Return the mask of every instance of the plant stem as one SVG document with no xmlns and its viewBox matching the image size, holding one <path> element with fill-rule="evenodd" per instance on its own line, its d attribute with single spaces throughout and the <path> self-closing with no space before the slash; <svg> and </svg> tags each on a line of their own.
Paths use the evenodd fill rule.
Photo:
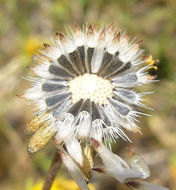
<svg viewBox="0 0 176 190">
<path fill-rule="evenodd" d="M 45 181 L 44 186 L 43 184 L 43 189 L 41 190 L 50 190 L 51 187 L 53 183 L 57 173 L 60 168 L 62 161 L 61 159 L 58 151 L 56 151 L 55 156 L 54 154 L 53 160 L 52 162 L 46 178 Z"/>
</svg>

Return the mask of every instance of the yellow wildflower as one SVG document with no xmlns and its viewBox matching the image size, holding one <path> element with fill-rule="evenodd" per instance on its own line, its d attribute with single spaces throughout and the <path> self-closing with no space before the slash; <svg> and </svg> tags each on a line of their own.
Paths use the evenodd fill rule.
<svg viewBox="0 0 176 190">
<path fill-rule="evenodd" d="M 51 188 L 51 190 L 80 190 L 80 189 L 73 180 L 70 180 L 62 178 L 56 178 L 56 179 L 53 184 Z M 43 184 L 43 182 L 41 182 L 39 183 L 34 186 L 33 186 L 31 190 L 42 190 Z M 89 186 L 90 190 L 95 190 L 95 187 L 91 184 L 87 185 Z"/>
<path fill-rule="evenodd" d="M 151 68 L 155 69 L 156 71 L 158 69 L 156 65 L 154 64 L 160 62 L 157 60 L 153 60 L 153 59 L 152 55 L 151 55 L 147 58 L 146 63 L 151 66 Z"/>
<path fill-rule="evenodd" d="M 28 38 L 25 43 L 25 49 L 26 53 L 30 56 L 34 55 L 36 51 L 40 48 L 41 44 L 40 39 L 39 38 L 35 36 L 32 36 Z"/>
</svg>

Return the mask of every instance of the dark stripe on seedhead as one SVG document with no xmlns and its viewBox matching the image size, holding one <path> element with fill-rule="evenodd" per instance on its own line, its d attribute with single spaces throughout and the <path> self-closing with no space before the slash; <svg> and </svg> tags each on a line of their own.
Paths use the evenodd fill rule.
<svg viewBox="0 0 176 190">
<path fill-rule="evenodd" d="M 103 108 L 99 108 L 101 117 L 107 126 L 111 126 L 111 123 L 108 117 L 104 111 Z"/>
<path fill-rule="evenodd" d="M 45 83 L 43 83 L 42 86 L 42 91 L 46 92 L 50 92 L 62 90 L 68 88 L 66 86 L 59 84 Z"/>
<path fill-rule="evenodd" d="M 79 75 L 79 72 L 78 72 L 74 69 L 72 65 L 69 61 L 65 55 L 61 55 L 58 59 L 58 63 L 64 67 L 64 68 L 75 76 Z"/>
<path fill-rule="evenodd" d="M 96 48 L 88 47 L 87 52 L 87 59 L 89 72 L 91 73 L 91 63 L 92 59 L 95 49 Z"/>
<path fill-rule="evenodd" d="M 83 46 L 81 46 L 77 48 L 78 53 L 79 53 L 81 63 L 80 61 L 80 65 L 81 64 L 83 68 L 83 72 L 86 73 L 88 71 L 86 67 L 85 53 L 85 47 Z"/>
<path fill-rule="evenodd" d="M 132 67 L 130 66 L 132 66 L 130 62 L 127 62 L 122 68 L 117 70 L 110 75 L 109 75 L 108 79 L 111 79 L 117 76 L 118 74 L 123 72 L 126 71 Z"/>
<path fill-rule="evenodd" d="M 104 54 L 101 66 L 98 72 L 98 75 L 102 75 L 100 74 L 104 73 L 104 71 L 109 64 L 110 64 L 113 57 L 113 55 L 106 51 Z"/>
<path fill-rule="evenodd" d="M 111 61 L 106 67 L 104 70 L 104 72 L 102 72 L 102 76 L 105 78 L 108 78 L 108 76 L 117 71 L 123 64 L 123 62 L 119 59 L 118 54 L 119 56 L 119 52 L 116 52 Z"/>
<path fill-rule="evenodd" d="M 81 99 L 78 101 L 69 108 L 68 113 L 70 113 L 74 116 L 78 115 L 81 110 L 81 108 L 83 103 L 83 99 Z"/>
<path fill-rule="evenodd" d="M 74 52 L 69 53 L 69 57 L 74 66 L 75 66 L 80 73 L 81 74 L 85 73 L 84 72 L 84 71 L 81 60 L 80 59 L 79 52 L 78 54 L 77 50 L 72 51 Z"/>
<path fill-rule="evenodd" d="M 92 101 L 91 103 L 90 99 L 87 99 L 83 104 L 82 109 L 81 107 L 81 111 L 87 111 L 91 116 L 92 108 L 91 110 L 92 105 Z"/>
<path fill-rule="evenodd" d="M 117 93 L 119 94 L 117 94 L 118 98 L 120 95 L 120 99 L 121 98 L 124 100 L 126 100 L 130 103 L 135 103 L 136 101 L 136 96 L 137 96 L 135 92 L 130 90 L 122 89 L 116 89 L 115 87 L 114 93 L 118 92 Z"/>
<path fill-rule="evenodd" d="M 67 98 L 70 96 L 70 92 L 67 92 L 59 94 L 46 98 L 46 100 L 45 100 L 47 107 L 48 105 L 48 109 L 52 109 L 59 105 L 61 103 Z"/>
<path fill-rule="evenodd" d="M 97 119 L 101 119 L 101 116 L 97 106 L 93 101 L 92 103 L 92 121 L 96 120 Z"/>
<path fill-rule="evenodd" d="M 130 111 L 129 107 L 126 105 L 122 103 L 118 100 L 115 99 L 115 96 L 114 99 L 111 99 L 109 100 L 111 104 L 112 104 L 116 111 L 117 110 L 122 116 L 126 116 Z"/>
<path fill-rule="evenodd" d="M 72 79 L 74 75 L 69 74 L 68 72 L 61 68 L 53 65 L 52 64 L 49 68 L 49 72 L 52 74 L 57 76 L 61 78 L 68 79 Z"/>
</svg>

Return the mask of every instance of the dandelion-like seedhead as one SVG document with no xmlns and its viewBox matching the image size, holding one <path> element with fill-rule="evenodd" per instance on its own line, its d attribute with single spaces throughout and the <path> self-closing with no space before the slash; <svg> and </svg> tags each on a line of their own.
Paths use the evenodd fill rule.
<svg viewBox="0 0 176 190">
<path fill-rule="evenodd" d="M 86 184 L 80 185 L 84 179 L 89 180 L 93 163 L 93 149 L 98 152 L 106 168 L 106 172 L 114 176 L 121 182 L 129 178 L 144 177 L 141 171 L 131 169 L 129 165 L 106 148 L 105 144 L 109 145 L 121 136 L 124 140 L 129 140 L 123 131 L 123 128 L 135 132 L 139 132 L 140 128 L 136 125 L 137 117 L 145 114 L 138 111 L 138 107 L 147 107 L 142 103 L 144 95 L 148 92 L 140 93 L 136 92 L 133 88 L 142 85 L 150 83 L 153 79 L 148 75 L 147 70 L 152 67 L 154 63 L 146 57 L 143 56 L 143 52 L 140 48 L 141 41 L 137 41 L 134 39 L 130 41 L 129 34 L 119 32 L 112 24 L 106 27 L 98 28 L 94 25 L 87 26 L 82 30 L 76 25 L 73 30 L 69 29 L 66 36 L 60 33 L 56 32 L 52 40 L 52 45 L 44 44 L 44 49 L 34 56 L 34 61 L 37 65 L 32 68 L 34 72 L 38 77 L 29 79 L 32 83 L 32 87 L 23 95 L 34 103 L 38 111 L 26 128 L 26 133 L 30 134 L 34 133 L 28 145 L 28 151 L 32 153 L 36 152 L 43 148 L 51 138 L 59 146 L 61 157 L 73 176 L 77 175 L 76 180 L 79 186 L 85 189 Z M 66 148 L 61 147 L 64 143 Z M 70 170 L 70 165 L 74 168 Z"/>
</svg>

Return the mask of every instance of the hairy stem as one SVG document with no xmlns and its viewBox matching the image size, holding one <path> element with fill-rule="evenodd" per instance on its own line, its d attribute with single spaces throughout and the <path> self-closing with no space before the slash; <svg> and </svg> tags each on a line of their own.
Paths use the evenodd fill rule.
<svg viewBox="0 0 176 190">
<path fill-rule="evenodd" d="M 50 190 L 51 187 L 53 183 L 57 173 L 60 168 L 62 161 L 58 152 L 57 150 L 53 158 L 53 161 L 52 162 L 46 178 L 45 181 L 44 186 L 43 184 L 43 189 L 41 190 Z"/>
</svg>

